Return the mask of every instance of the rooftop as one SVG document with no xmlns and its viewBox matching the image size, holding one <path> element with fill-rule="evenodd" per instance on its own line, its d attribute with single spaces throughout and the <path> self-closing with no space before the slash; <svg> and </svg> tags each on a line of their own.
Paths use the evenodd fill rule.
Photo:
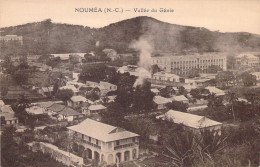
<svg viewBox="0 0 260 167">
<path fill-rule="evenodd" d="M 179 95 L 181 96 L 174 96 L 171 98 L 169 99 L 176 101 L 187 101 L 188 99 L 183 95 Z"/>
<path fill-rule="evenodd" d="M 105 142 L 109 142 L 117 140 L 135 137 L 139 136 L 139 135 L 125 130 L 120 128 L 103 123 L 89 119 L 87 119 L 76 125 L 68 127 L 68 129 L 72 130 L 85 135 Z"/>
<path fill-rule="evenodd" d="M 168 99 L 161 96 L 154 96 L 154 97 L 153 101 L 157 104 L 162 104 L 171 103 L 171 100 Z"/>
<path fill-rule="evenodd" d="M 66 107 L 61 111 L 58 113 L 65 116 L 71 116 L 82 115 L 82 114 L 68 107 Z"/>
<path fill-rule="evenodd" d="M 45 114 L 45 113 L 44 109 L 38 106 L 32 106 L 28 108 L 26 108 L 26 111 L 27 113 L 36 115 Z"/>
<path fill-rule="evenodd" d="M 91 105 L 91 107 L 90 105 L 88 109 L 93 111 L 96 110 L 102 110 L 106 109 L 106 107 L 102 105 Z"/>
<path fill-rule="evenodd" d="M 54 112 L 58 112 L 64 109 L 66 106 L 59 104 L 54 103 L 54 104 L 49 107 L 47 107 L 49 111 L 50 110 Z"/>
<path fill-rule="evenodd" d="M 76 102 L 86 102 L 87 100 L 85 97 L 81 96 L 72 96 L 70 99 L 71 101 Z"/>
<path fill-rule="evenodd" d="M 163 116 L 165 120 L 171 121 L 177 124 L 182 124 L 186 126 L 198 129 L 201 128 L 214 126 L 219 125 L 223 124 L 222 123 L 212 120 L 209 119 L 203 116 L 193 115 L 195 114 L 186 113 L 178 111 L 172 110 L 170 110 Z"/>
<path fill-rule="evenodd" d="M 209 86 L 204 89 L 210 90 L 208 91 L 211 93 L 215 93 L 217 95 L 225 95 L 225 92 L 224 91 L 219 89 L 215 87 L 214 87 Z"/>
</svg>

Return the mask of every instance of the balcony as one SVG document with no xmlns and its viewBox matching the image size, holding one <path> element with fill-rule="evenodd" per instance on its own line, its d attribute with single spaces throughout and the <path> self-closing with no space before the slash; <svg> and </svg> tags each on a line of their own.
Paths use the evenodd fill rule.
<svg viewBox="0 0 260 167">
<path fill-rule="evenodd" d="M 81 142 L 85 144 L 89 145 L 98 149 L 102 149 L 100 148 L 102 147 L 95 144 L 88 141 L 82 139 Z"/>
<path fill-rule="evenodd" d="M 115 146 L 114 149 L 115 150 L 121 149 L 134 146 L 134 143 L 128 143 L 130 144 L 118 145 L 120 146 Z"/>
</svg>

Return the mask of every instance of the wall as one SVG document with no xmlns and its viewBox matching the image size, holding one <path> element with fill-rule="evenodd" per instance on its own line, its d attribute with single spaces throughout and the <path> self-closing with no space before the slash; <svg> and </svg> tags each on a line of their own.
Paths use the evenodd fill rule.
<svg viewBox="0 0 260 167">
<path fill-rule="evenodd" d="M 71 153 L 61 150 L 57 147 L 51 144 L 47 143 L 40 142 L 38 143 L 31 143 L 29 144 L 29 148 L 34 151 L 40 151 L 47 154 L 50 154 L 52 158 L 58 161 L 59 162 L 63 163 L 65 165 L 69 166 L 82 167 L 83 165 L 83 158 L 77 156 Z"/>
</svg>

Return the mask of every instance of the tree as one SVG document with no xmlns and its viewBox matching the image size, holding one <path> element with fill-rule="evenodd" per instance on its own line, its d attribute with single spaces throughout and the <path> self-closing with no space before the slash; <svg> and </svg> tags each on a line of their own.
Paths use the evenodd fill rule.
<svg viewBox="0 0 260 167">
<path fill-rule="evenodd" d="M 166 86 L 166 87 L 160 90 L 160 95 L 163 97 L 168 98 L 173 94 L 175 93 L 174 89 L 172 87 L 168 86 Z"/>
<path fill-rule="evenodd" d="M 56 57 L 52 59 L 53 58 L 51 58 L 46 61 L 46 65 L 50 66 L 51 68 L 52 66 L 52 70 L 56 65 L 57 67 L 57 63 L 58 65 L 61 61 L 60 57 Z"/>
<path fill-rule="evenodd" d="M 200 91 L 198 88 L 194 88 L 196 89 L 192 89 L 190 92 L 190 94 L 193 98 L 200 99 L 201 98 Z"/>
<path fill-rule="evenodd" d="M 164 145 L 164 146 L 168 152 L 168 157 L 172 159 L 172 161 L 171 161 L 174 166 L 182 167 L 193 166 L 196 159 L 198 155 L 198 148 L 199 143 L 197 142 L 196 141 L 196 137 L 192 131 L 188 132 L 185 131 L 172 136 L 168 140 Z"/>
<path fill-rule="evenodd" d="M 102 121 L 108 124 L 116 126 L 121 127 L 121 126 L 125 120 L 124 117 L 125 116 L 127 111 L 118 103 L 112 102 L 114 103 L 110 103 L 107 108 L 107 112 L 103 112 L 101 113 Z"/>
<path fill-rule="evenodd" d="M 26 111 L 26 108 L 30 107 L 31 105 L 30 99 L 23 94 L 21 94 L 17 100 L 16 102 L 11 105 L 12 108 L 15 113 L 15 114 L 18 118 L 20 123 L 21 122 L 26 123 L 27 120 L 29 115 Z"/>
<path fill-rule="evenodd" d="M 221 135 L 220 136 L 219 131 L 207 129 L 203 129 L 199 131 L 201 135 L 199 142 L 199 145 L 206 156 L 210 156 L 211 159 L 213 159 L 216 154 L 221 153 L 221 151 L 225 148 L 225 144 L 227 137 L 225 135 Z"/>
<path fill-rule="evenodd" d="M 181 95 L 186 95 L 187 93 L 187 92 L 183 86 L 179 86 L 181 87 L 178 87 L 178 93 Z"/>
<path fill-rule="evenodd" d="M 1 97 L 3 97 L 7 95 L 8 91 L 7 87 L 1 86 Z"/>
<path fill-rule="evenodd" d="M 208 107 L 212 108 L 217 107 L 215 108 L 223 106 L 223 97 L 219 96 L 218 95 L 217 97 L 215 93 L 210 93 L 207 98 L 208 100 Z"/>
<path fill-rule="evenodd" d="M 58 90 L 57 94 L 56 95 L 57 98 L 60 99 L 66 103 L 67 103 L 67 102 L 73 95 L 73 91 L 70 89 L 61 89 L 63 90 Z"/>
<path fill-rule="evenodd" d="M 216 77 L 216 82 L 221 85 L 223 86 L 224 85 L 225 87 L 229 86 L 229 83 L 235 79 L 235 77 L 233 73 L 234 72 L 228 71 L 224 71 L 219 73 L 218 73 Z"/>
<path fill-rule="evenodd" d="M 231 109 L 234 121 L 236 120 L 234 110 L 234 105 L 235 103 L 238 99 L 235 93 L 230 91 L 228 91 L 227 95 L 226 93 L 226 98 L 230 105 L 231 105 Z"/>
<path fill-rule="evenodd" d="M 221 71 L 223 71 L 220 66 L 214 65 L 209 66 L 206 70 L 208 73 L 217 73 Z"/>
<path fill-rule="evenodd" d="M 256 85 L 257 81 L 256 76 L 253 75 L 247 72 L 242 73 L 239 77 L 240 78 L 241 78 L 244 85 L 245 86 L 251 86 Z"/>
<path fill-rule="evenodd" d="M 99 96 L 95 91 L 90 92 L 92 93 L 86 95 L 86 98 L 92 101 L 95 101 L 101 98 Z"/>
<path fill-rule="evenodd" d="M 14 155 L 14 154 L 16 150 L 15 148 L 17 144 L 16 144 L 14 140 L 14 136 L 16 129 L 15 127 L 11 126 L 10 127 L 6 127 L 2 133 L 1 138 L 1 165 L 6 166 L 13 166 L 14 162 L 15 162 L 16 158 Z"/>
<path fill-rule="evenodd" d="M 82 70 L 79 76 L 79 80 L 84 81 L 82 82 L 91 81 L 98 82 L 105 79 L 106 78 L 105 71 L 107 67 L 103 64 L 95 64 L 93 65 L 87 65 L 83 66 Z"/>
<path fill-rule="evenodd" d="M 133 93 L 133 107 L 134 111 L 151 111 L 149 110 L 153 109 L 153 102 L 154 94 L 155 93 L 151 92 L 151 83 L 146 81 L 143 81 L 145 82 L 141 85 L 137 85 Z"/>
<path fill-rule="evenodd" d="M 151 66 L 152 72 L 152 74 L 154 74 L 160 71 L 160 69 L 158 65 L 156 64 L 155 64 Z"/>
<path fill-rule="evenodd" d="M 53 87 L 53 95 L 54 95 L 58 92 L 59 88 L 59 83 L 60 82 L 56 81 Z"/>
<path fill-rule="evenodd" d="M 178 111 L 187 112 L 188 106 L 188 104 L 183 102 L 176 101 L 172 101 L 172 103 L 167 104 L 167 108 Z"/>
<path fill-rule="evenodd" d="M 17 84 L 21 85 L 26 83 L 28 79 L 28 75 L 27 71 L 23 70 L 19 70 L 19 71 L 14 72 L 13 78 L 14 78 Z"/>
<path fill-rule="evenodd" d="M 260 89 L 252 89 L 248 91 L 244 94 L 244 95 L 247 100 L 254 106 L 259 103 L 260 103 Z"/>
</svg>

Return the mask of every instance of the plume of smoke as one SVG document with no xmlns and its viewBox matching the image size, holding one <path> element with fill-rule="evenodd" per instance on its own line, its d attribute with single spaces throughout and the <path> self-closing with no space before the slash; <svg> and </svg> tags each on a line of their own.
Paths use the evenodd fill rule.
<svg viewBox="0 0 260 167">
<path fill-rule="evenodd" d="M 95 43 L 96 47 L 98 47 L 100 46 L 100 41 L 96 41 L 96 45 Z"/>
<path fill-rule="evenodd" d="M 140 67 L 142 67 L 148 71 L 152 70 L 151 69 L 151 54 L 153 50 L 153 48 L 149 42 L 149 41 L 141 37 L 139 40 L 131 42 L 130 46 L 129 47 L 134 49 L 139 52 L 140 52 L 139 60 L 138 65 Z M 144 76 L 140 75 L 139 76 L 134 84 L 134 88 L 135 87 L 138 85 L 142 85 L 144 81 Z"/>
<path fill-rule="evenodd" d="M 140 38 L 139 40 L 131 42 L 130 47 L 131 48 L 135 49 L 135 50 L 140 52 L 140 56 L 138 64 L 139 66 L 144 68 L 149 71 L 150 71 L 151 65 L 151 54 L 153 50 L 153 48 L 148 41 L 149 40 L 143 39 L 145 38 Z"/>
</svg>

